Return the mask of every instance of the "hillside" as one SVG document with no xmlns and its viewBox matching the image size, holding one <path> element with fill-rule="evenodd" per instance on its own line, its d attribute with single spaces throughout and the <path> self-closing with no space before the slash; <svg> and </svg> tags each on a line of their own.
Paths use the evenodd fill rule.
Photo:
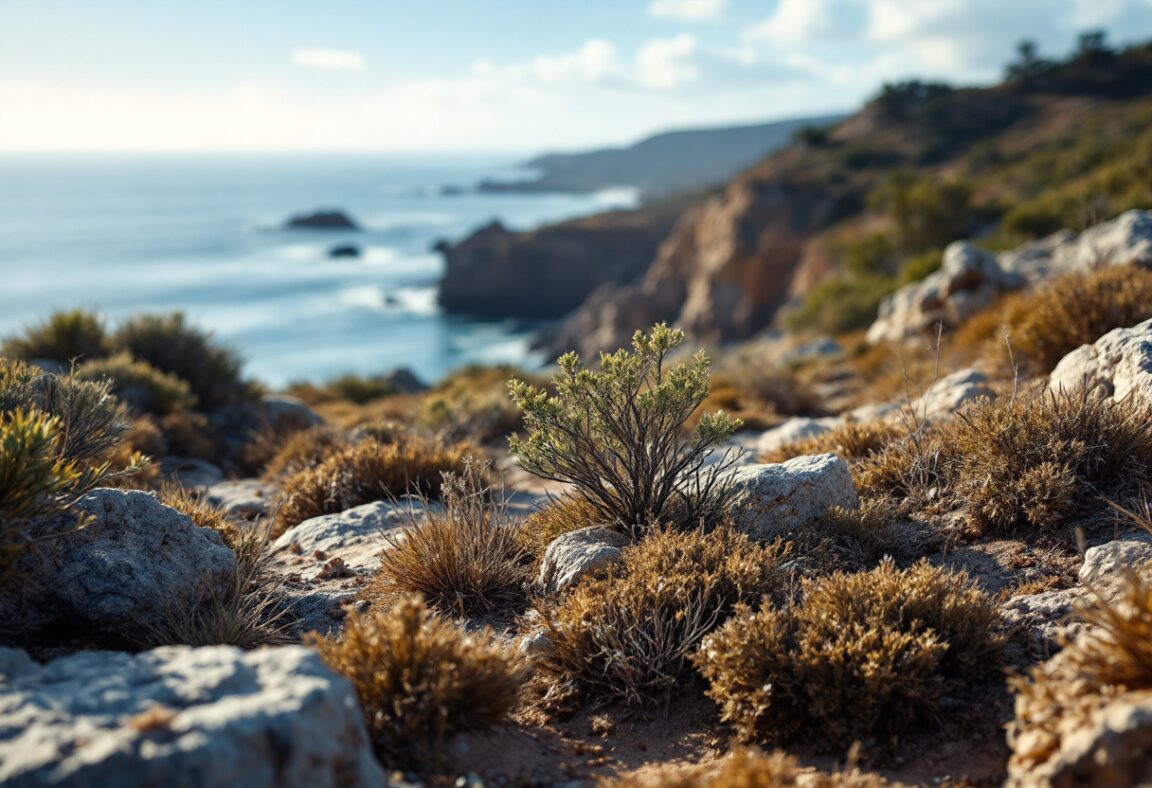
<svg viewBox="0 0 1152 788">
<path fill-rule="evenodd" d="M 714 185 L 726 180 L 771 152 L 784 146 L 802 129 L 823 127 L 840 120 L 842 116 L 825 116 L 734 127 L 681 130 L 657 134 L 629 146 L 574 153 L 551 153 L 529 160 L 524 166 L 538 172 L 539 176 L 533 180 L 508 183 L 486 181 L 478 187 L 487 191 L 590 191 L 619 186 L 634 186 L 648 199 Z"/>
<path fill-rule="evenodd" d="M 1113 53 L 1095 41 L 1064 63 L 1033 60 L 1011 64 L 1005 82 L 989 88 L 960 88 L 916 81 L 888 86 L 861 110 L 824 133 L 814 131 L 747 170 L 685 214 L 639 282 L 595 293 L 549 340 L 551 351 L 577 347 L 586 353 L 620 346 L 636 329 L 656 319 L 676 322 L 698 341 L 726 341 L 746 338 L 782 319 L 790 327 L 838 331 L 864 327 L 875 317 L 879 300 L 903 283 L 919 280 L 939 267 L 943 245 L 957 238 L 972 238 L 992 249 L 1004 248 L 1066 227 L 1078 230 L 1132 208 L 1152 205 L 1152 44 Z"/>
</svg>

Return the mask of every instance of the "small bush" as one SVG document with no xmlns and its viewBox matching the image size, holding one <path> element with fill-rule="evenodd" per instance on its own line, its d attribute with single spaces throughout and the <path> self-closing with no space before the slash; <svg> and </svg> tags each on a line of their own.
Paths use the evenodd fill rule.
<svg viewBox="0 0 1152 788">
<path fill-rule="evenodd" d="M 420 600 L 403 600 L 393 610 L 362 615 L 351 614 L 341 635 L 330 638 L 314 636 L 312 641 L 326 663 L 353 683 L 378 755 L 387 766 L 425 766 L 436 757 L 447 736 L 460 731 L 484 728 L 503 721 L 517 702 L 528 671 L 508 658 L 506 649 L 486 630 L 468 634 L 429 612 Z"/>
<path fill-rule="evenodd" d="M 995 670 L 1000 644 L 995 606 L 965 578 L 922 562 L 904 571 L 887 562 L 867 573 L 833 575 L 805 582 L 802 601 L 779 609 L 765 607 L 756 613 L 745 608 L 702 644 L 695 662 L 710 684 L 709 695 L 720 705 L 723 719 L 734 725 L 742 740 L 762 742 L 806 741 L 832 748 L 846 747 L 855 739 L 913 730 L 937 711 L 941 697 Z"/>
<path fill-rule="evenodd" d="M 23 335 L 10 338 L 3 342 L 2 355 L 23 361 L 44 360 L 53 360 L 64 364 L 100 358 L 109 352 L 110 346 L 104 322 L 97 314 L 80 310 L 54 312 L 44 322 L 25 328 Z"/>
<path fill-rule="evenodd" d="M 363 504 L 408 494 L 418 494 L 439 500 L 443 472 L 462 473 L 469 447 L 463 444 L 448 446 L 415 438 L 388 445 L 369 438 L 330 455 L 317 466 L 300 471 L 286 478 L 282 485 L 285 498 L 274 531 L 274 536 L 309 518 L 343 511 Z"/>
<path fill-rule="evenodd" d="M 569 353 L 559 360 L 562 372 L 554 382 L 556 395 L 516 379 L 509 384 L 513 399 L 524 412 L 527 437 L 512 436 L 509 445 L 524 469 L 545 479 L 571 483 L 578 495 L 598 509 L 603 520 L 635 535 L 673 518 L 692 523 L 717 518 L 723 506 L 723 477 L 730 463 L 705 464 L 712 451 L 740 425 L 722 412 L 704 415 L 687 441 L 680 437 L 684 424 L 708 394 L 708 361 L 701 352 L 688 364 L 667 367 L 666 354 L 683 343 L 684 333 L 660 323 L 647 335 L 636 331 L 632 350 L 601 355 L 599 371 L 584 369 L 577 354 Z"/>
<path fill-rule="evenodd" d="M 1131 266 L 1115 266 L 1084 274 L 1076 273 L 1060 277 L 1036 291 L 1008 301 L 1003 318 L 1016 359 L 1024 373 L 1038 375 L 1048 374 L 1065 355 L 1083 345 L 1092 343 L 1114 328 L 1132 326 L 1152 317 L 1152 272 Z M 1004 358 L 1003 348 L 998 346 L 995 358 L 1001 362 Z"/>
<path fill-rule="evenodd" d="M 447 440 L 472 440 L 482 443 L 490 443 L 502 438 L 523 426 L 523 412 L 508 396 L 507 381 L 509 377 L 518 373 L 516 369 L 506 366 L 494 367 L 468 367 L 454 373 L 439 383 L 421 398 L 420 424 Z"/>
<path fill-rule="evenodd" d="M 951 469 L 954 496 L 967 510 L 977 531 L 1007 532 L 1020 527 L 1052 529 L 1071 517 L 1107 510 L 1103 499 L 1123 499 L 1149 478 L 1152 462 L 1152 407 L 1142 402 L 1119 403 L 1084 392 L 1058 394 L 1028 393 L 1014 400 L 983 401 L 961 413 L 952 426 L 946 439 L 955 455 Z"/>
<path fill-rule="evenodd" d="M 864 773 L 851 766 L 830 774 L 802 768 L 796 758 L 778 750 L 765 753 L 755 748 L 741 747 L 734 750 L 718 761 L 711 764 L 665 766 L 654 769 L 646 769 L 639 774 L 606 782 L 607 788 L 786 788 L 796 786 L 808 788 L 881 788 L 890 784 L 882 778 Z"/>
<path fill-rule="evenodd" d="M 897 280 L 891 276 L 835 274 L 827 277 L 808 291 L 799 307 L 782 316 L 789 328 L 815 330 L 835 334 L 866 328 L 876 319 L 881 301 L 899 287 Z"/>
<path fill-rule="evenodd" d="M 115 345 L 157 369 L 187 382 L 201 409 L 208 411 L 249 398 L 252 393 L 251 386 L 241 379 L 241 359 L 232 351 L 217 345 L 210 333 L 188 324 L 182 312 L 165 315 L 144 314 L 135 316 L 123 323 L 114 335 Z"/>
<path fill-rule="evenodd" d="M 761 456 L 760 461 L 767 463 L 780 463 L 799 456 L 829 453 L 834 453 L 849 462 L 866 459 L 878 453 L 906 434 L 905 430 L 887 421 L 877 421 L 865 422 L 849 421 L 821 434 L 785 445 Z"/>
<path fill-rule="evenodd" d="M 349 440 L 345 432 L 326 425 L 318 425 L 301 431 L 294 432 L 276 443 L 275 447 L 270 446 L 265 450 L 269 457 L 263 464 L 263 476 L 269 479 L 293 475 L 320 465 L 330 455 L 349 446 Z"/>
<path fill-rule="evenodd" d="M 690 655 L 706 634 L 719 625 L 737 604 L 754 602 L 766 594 L 779 594 L 787 574 L 781 565 L 789 550 L 780 542 L 758 544 L 723 526 L 711 532 L 663 530 L 652 533 L 642 541 L 625 549 L 619 560 L 601 577 L 587 577 L 557 602 L 541 605 L 553 646 L 537 667 L 546 675 L 561 682 L 572 682 L 577 689 L 599 699 L 619 699 L 633 705 L 672 694 L 689 670 Z"/>
<path fill-rule="evenodd" d="M 426 515 L 398 536 L 393 544 L 380 554 L 380 566 L 373 589 L 380 594 L 420 594 L 433 608 L 465 617 L 509 610 L 525 602 L 529 567 L 516 537 L 516 527 L 508 522 L 503 507 L 493 504 L 491 491 L 485 483 L 486 469 L 468 458 L 461 475 L 446 473 L 442 485 L 443 511 Z"/>
<path fill-rule="evenodd" d="M 77 379 L 94 381 L 109 380 L 114 395 L 138 411 L 162 416 L 192 407 L 196 402 L 186 382 L 156 369 L 146 362 L 133 360 L 128 354 L 122 353 L 111 357 L 88 362 L 79 368 L 74 375 Z"/>
</svg>

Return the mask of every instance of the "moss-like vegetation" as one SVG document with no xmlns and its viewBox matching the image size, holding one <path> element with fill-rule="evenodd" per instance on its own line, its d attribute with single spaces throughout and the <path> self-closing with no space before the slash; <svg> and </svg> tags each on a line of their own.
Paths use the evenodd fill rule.
<svg viewBox="0 0 1152 788">
<path fill-rule="evenodd" d="M 188 383 L 172 375 L 161 372 L 146 362 L 133 360 L 127 353 L 120 353 L 108 358 L 91 361 L 79 367 L 75 374 L 80 380 L 109 380 L 115 395 L 138 411 L 162 416 L 193 407 L 196 401 Z"/>
<path fill-rule="evenodd" d="M 99 315 L 83 310 L 56 311 L 41 323 L 27 327 L 22 334 L 6 339 L 0 347 L 0 355 L 23 361 L 49 360 L 67 364 L 101 358 L 109 353 L 111 346 L 104 321 Z"/>
</svg>

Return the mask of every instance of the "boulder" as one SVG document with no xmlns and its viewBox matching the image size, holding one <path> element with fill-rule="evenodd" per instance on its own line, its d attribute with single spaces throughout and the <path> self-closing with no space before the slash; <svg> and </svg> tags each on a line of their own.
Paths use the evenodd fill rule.
<svg viewBox="0 0 1152 788">
<path fill-rule="evenodd" d="M 846 462 L 834 454 L 795 457 L 785 463 L 752 465 L 736 469 L 732 476 L 732 512 L 740 528 L 754 538 L 767 539 L 782 536 L 811 524 L 821 518 L 831 507 L 858 508 L 859 500 Z"/>
<path fill-rule="evenodd" d="M 319 554 L 324 561 L 339 557 L 345 565 L 355 570 L 372 571 L 377 566 L 379 553 L 393 544 L 401 529 L 415 522 L 426 513 L 440 508 L 436 503 L 425 504 L 416 499 L 407 499 L 401 502 L 380 501 L 362 505 L 339 513 L 320 516 L 306 520 L 286 531 L 270 546 L 273 554 L 288 553 L 312 556 Z"/>
<path fill-rule="evenodd" d="M 96 630 L 139 632 L 140 628 L 162 624 L 171 610 L 185 610 L 199 603 L 210 590 L 234 583 L 236 558 L 214 530 L 197 527 L 189 517 L 160 503 L 152 493 L 101 488 L 87 494 L 72 508 L 92 518 L 86 527 L 38 544 L 36 549 L 22 552 L 17 561 L 17 573 L 30 581 L 18 600 L 4 600 L 5 618 L 27 628 L 64 620 Z M 58 515 L 44 530 L 54 533 L 70 530 L 77 516 L 71 512 Z"/>
<path fill-rule="evenodd" d="M 311 213 L 295 214 L 285 224 L 286 229 L 354 230 L 360 229 L 356 222 L 343 212 L 338 210 L 319 210 Z"/>
<path fill-rule="evenodd" d="M 188 490 L 206 488 L 221 482 L 225 479 L 224 473 L 218 466 L 203 460 L 191 458 L 184 458 L 169 456 L 160 461 L 160 470 L 161 474 L 181 487 Z"/>
<path fill-rule="evenodd" d="M 301 400 L 290 395 L 284 394 L 265 394 L 260 401 L 260 412 L 257 417 L 265 425 L 275 430 L 283 431 L 293 429 L 302 429 L 323 424 L 323 419 Z"/>
<path fill-rule="evenodd" d="M 1049 377 L 1049 388 L 1054 391 L 1073 391 L 1086 387 L 1091 391 L 1122 401 L 1135 392 L 1152 400 L 1152 319 L 1133 326 L 1113 329 L 1092 344 L 1083 346 L 1063 357 Z"/>
<path fill-rule="evenodd" d="M 86 651 L 39 666 L 20 651 L 0 648 L 0 783 L 15 788 L 50 785 L 95 788 L 238 786 L 382 786 L 389 783 L 374 758 L 353 687 L 326 667 L 313 650 L 296 645 L 245 652 L 232 647 L 191 648 L 177 645 L 137 654 Z"/>
<path fill-rule="evenodd" d="M 251 520 L 267 515 L 278 495 L 278 487 L 256 479 L 246 479 L 235 481 L 227 481 L 214 484 L 207 488 L 204 495 L 205 502 L 235 518 Z"/>
<path fill-rule="evenodd" d="M 1022 287 L 1024 280 L 1019 276 L 1002 270 L 993 254 L 962 241 L 950 244 L 945 250 L 941 268 L 920 282 L 907 285 L 884 299 L 880 306 L 877 319 L 867 331 L 867 340 L 872 343 L 901 340 L 921 336 L 933 330 L 938 323 L 947 328 L 954 328 L 991 303 L 999 294 Z"/>
<path fill-rule="evenodd" d="M 1078 574 L 1079 580 L 1084 586 L 1092 588 L 1095 592 L 1107 601 L 1113 601 L 1118 597 L 1126 571 L 1144 568 L 1152 558 L 1152 534 L 1141 531 L 1127 534 L 1101 545 L 1090 548 L 1085 552 L 1085 557 Z"/>
<path fill-rule="evenodd" d="M 623 547 L 628 544 L 627 537 L 607 527 L 594 526 L 580 529 L 563 534 L 551 542 L 546 550 L 540 567 L 537 584 L 545 593 L 557 593 L 575 585 L 583 576 L 606 566 L 618 558 Z"/>
<path fill-rule="evenodd" d="M 920 418 L 932 419 L 945 418 L 954 414 L 967 402 L 981 397 L 995 398 L 996 394 L 988 385 L 987 376 L 971 367 L 957 371 L 934 382 L 924 394 L 912 402 L 912 411 Z"/>
</svg>

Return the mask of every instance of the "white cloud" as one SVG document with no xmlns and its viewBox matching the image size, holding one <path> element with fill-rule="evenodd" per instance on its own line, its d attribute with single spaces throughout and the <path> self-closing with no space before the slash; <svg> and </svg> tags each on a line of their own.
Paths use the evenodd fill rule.
<svg viewBox="0 0 1152 788">
<path fill-rule="evenodd" d="M 729 0 L 652 0 L 648 6 L 648 13 L 653 17 L 663 19 L 671 19 L 691 22 L 713 20 L 719 18 L 726 9 Z"/>
<path fill-rule="evenodd" d="M 820 37 L 835 34 L 840 28 L 840 21 L 843 17 L 835 7 L 835 0 L 780 0 L 775 10 L 769 17 L 747 29 L 743 34 L 747 40 L 764 40 L 783 45 L 798 45 Z"/>
<path fill-rule="evenodd" d="M 367 63 L 362 53 L 356 51 L 315 48 L 295 50 L 292 54 L 292 63 L 302 67 L 328 71 L 349 71 L 356 72 L 365 70 Z"/>
<path fill-rule="evenodd" d="M 683 34 L 670 39 L 656 39 L 647 43 L 637 54 L 634 78 L 639 85 L 656 90 L 670 90 L 692 82 L 699 78 L 699 69 L 694 61 L 699 49 L 697 40 L 691 35 Z"/>
</svg>

